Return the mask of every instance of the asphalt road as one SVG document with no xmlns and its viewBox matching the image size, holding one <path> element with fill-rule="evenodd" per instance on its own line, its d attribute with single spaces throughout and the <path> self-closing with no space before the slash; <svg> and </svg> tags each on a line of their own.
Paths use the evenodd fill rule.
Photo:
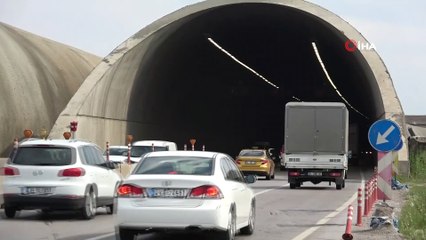
<svg viewBox="0 0 426 240">
<path fill-rule="evenodd" d="M 237 235 L 237 240 L 303 240 L 333 240 L 340 239 L 345 230 L 348 204 L 352 204 L 356 208 L 356 198 L 357 188 L 361 186 L 362 176 L 368 178 L 372 172 L 364 172 L 352 167 L 346 182 L 346 188 L 339 190 L 335 190 L 335 184 L 322 183 L 317 185 L 306 183 L 299 189 L 290 189 L 287 183 L 286 172 L 278 171 L 275 180 L 268 181 L 261 178 L 255 183 L 251 185 L 257 195 L 256 229 L 254 234 L 250 236 Z M 16 240 L 29 239 L 56 239 L 67 240 L 76 239 L 99 240 L 110 240 L 115 239 L 114 230 L 114 216 L 106 214 L 104 208 L 99 208 L 96 218 L 91 220 L 81 220 L 78 215 L 67 212 L 44 214 L 38 211 L 23 211 L 14 219 L 5 219 L 2 208 L 0 212 L 0 239 Z M 165 239 L 208 239 L 209 236 L 197 234 L 184 234 L 178 233 L 158 234 L 150 233 L 148 234 L 140 235 L 138 239 L 152 240 Z"/>
</svg>

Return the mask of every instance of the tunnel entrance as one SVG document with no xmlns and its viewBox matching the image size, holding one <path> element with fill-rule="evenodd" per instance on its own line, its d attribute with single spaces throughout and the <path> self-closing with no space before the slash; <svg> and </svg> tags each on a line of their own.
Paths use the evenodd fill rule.
<svg viewBox="0 0 426 240">
<path fill-rule="evenodd" d="M 290 101 L 317 101 L 344 102 L 327 78 L 315 54 L 312 43 L 316 45 L 329 75 L 339 92 L 353 108 L 348 107 L 352 129 L 351 140 L 354 153 L 359 152 L 372 151 L 367 140 L 368 128 L 384 110 L 371 106 L 383 105 L 376 82 L 370 68 L 360 53 L 347 51 L 344 46 L 348 39 L 337 29 L 318 17 L 298 9 L 274 4 L 254 3 L 242 3 L 211 8 L 187 16 L 163 28 L 150 39 L 151 43 L 140 64 L 132 87 L 127 117 L 128 125 L 127 132 L 132 133 L 136 139 L 161 139 L 175 141 L 181 150 L 191 137 L 197 139 L 196 149 L 201 149 L 201 145 L 205 145 L 207 150 L 220 151 L 235 156 L 241 148 L 252 146 L 256 141 L 268 141 L 272 147 L 280 148 L 284 140 L 284 112 L 285 104 Z M 208 40 L 213 40 L 234 57 L 264 77 L 276 86 L 269 84 L 226 54 Z"/>
</svg>

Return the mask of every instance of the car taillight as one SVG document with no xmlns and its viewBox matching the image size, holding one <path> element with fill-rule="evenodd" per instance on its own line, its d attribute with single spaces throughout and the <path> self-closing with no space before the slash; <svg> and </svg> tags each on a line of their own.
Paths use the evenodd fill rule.
<svg viewBox="0 0 426 240">
<path fill-rule="evenodd" d="M 144 197 L 144 192 L 143 188 L 139 187 L 129 184 L 123 184 L 125 185 L 120 185 L 117 190 L 118 197 Z"/>
<path fill-rule="evenodd" d="M 296 171 L 291 171 L 287 174 L 289 174 L 289 176 L 300 176 L 300 172 Z"/>
<path fill-rule="evenodd" d="M 241 164 L 241 160 L 236 160 L 237 165 L 238 164 Z"/>
<path fill-rule="evenodd" d="M 77 177 L 84 176 L 85 174 L 85 170 L 82 168 L 67 168 L 69 169 L 64 169 L 60 171 L 59 170 L 58 176 L 61 177 Z"/>
<path fill-rule="evenodd" d="M 268 160 L 262 160 L 261 163 L 261 165 L 267 164 L 268 162 Z"/>
<path fill-rule="evenodd" d="M 11 176 L 20 175 L 20 173 L 18 169 L 13 167 L 3 167 L 1 168 L 0 169 L 0 175 L 5 176 Z"/>
<path fill-rule="evenodd" d="M 220 190 L 217 186 L 209 185 L 206 185 L 198 187 L 192 189 L 190 193 L 188 198 L 207 199 L 219 199 L 223 198 L 223 196 Z"/>
<path fill-rule="evenodd" d="M 341 175 L 341 173 L 339 172 L 330 172 L 329 175 L 333 177 L 340 177 Z"/>
</svg>

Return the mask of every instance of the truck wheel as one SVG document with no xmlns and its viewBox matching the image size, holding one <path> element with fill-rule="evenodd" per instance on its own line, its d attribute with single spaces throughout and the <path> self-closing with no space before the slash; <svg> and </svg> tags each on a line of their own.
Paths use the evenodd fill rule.
<svg viewBox="0 0 426 240">
<path fill-rule="evenodd" d="M 345 180 L 343 180 L 342 187 L 343 188 L 345 188 Z"/>
<path fill-rule="evenodd" d="M 341 190 L 342 189 L 342 185 L 344 184 L 340 183 L 336 183 L 336 188 L 337 190 Z"/>
<path fill-rule="evenodd" d="M 295 189 L 296 188 L 296 184 L 294 183 L 290 183 L 290 189 Z"/>
</svg>

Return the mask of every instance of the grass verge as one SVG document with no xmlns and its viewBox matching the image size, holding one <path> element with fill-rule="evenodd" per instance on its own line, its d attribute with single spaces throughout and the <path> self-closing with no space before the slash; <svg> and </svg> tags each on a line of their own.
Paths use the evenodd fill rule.
<svg viewBox="0 0 426 240">
<path fill-rule="evenodd" d="M 400 219 L 400 231 L 407 240 L 419 240 L 421 239 L 426 240 L 426 170 L 426 151 L 422 151 L 410 156 L 411 173 L 409 179 L 400 179 L 409 185 L 410 189 L 408 198 L 402 209 Z"/>
<path fill-rule="evenodd" d="M 421 186 L 411 185 L 410 186 L 409 196 L 401 212 L 400 221 L 400 231 L 407 239 L 411 240 L 415 240 L 426 239 L 426 185 Z"/>
</svg>

